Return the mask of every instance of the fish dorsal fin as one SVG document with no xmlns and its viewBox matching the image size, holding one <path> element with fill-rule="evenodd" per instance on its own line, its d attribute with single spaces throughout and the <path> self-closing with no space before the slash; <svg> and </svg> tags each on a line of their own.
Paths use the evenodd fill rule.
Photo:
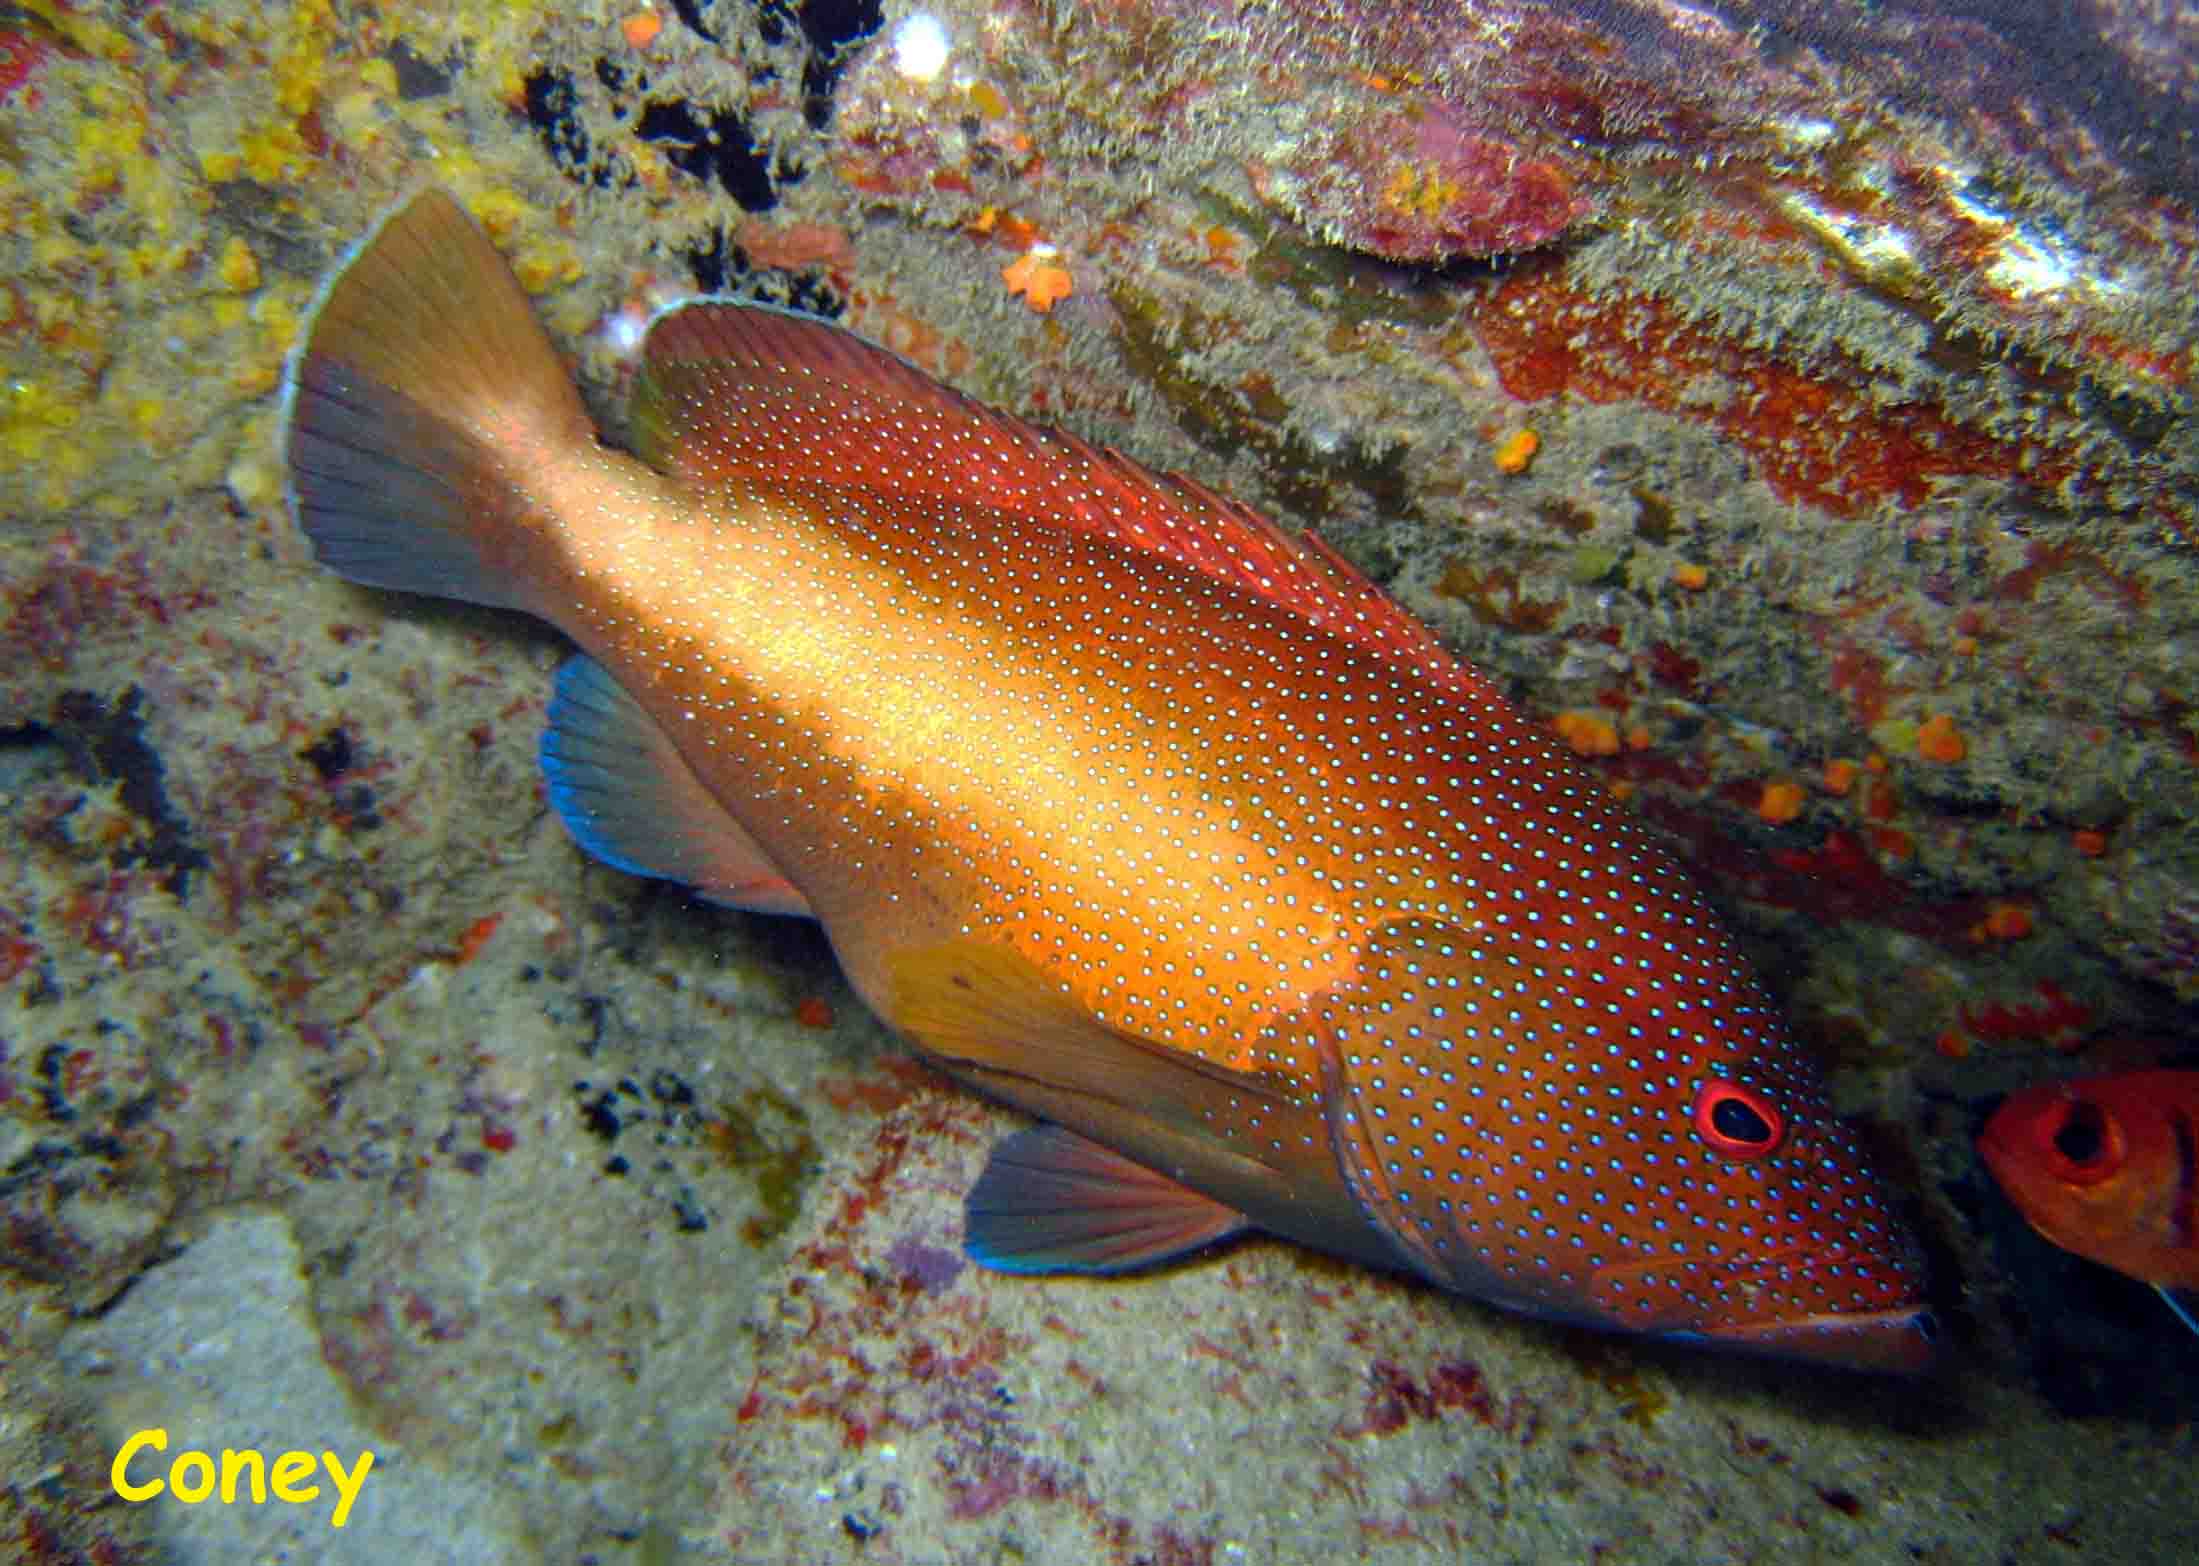
<svg viewBox="0 0 2199 1566">
<path fill-rule="evenodd" d="M 706 298 L 674 307 L 653 321 L 632 406 L 632 437 L 644 458 L 697 484 L 839 491 L 858 489 L 945 506 L 978 504 L 1158 555 L 1286 608 L 1317 627 L 1474 701 L 1494 694 L 1485 680 L 1442 648 L 1435 636 L 1315 535 L 1292 537 L 1264 515 L 1180 475 L 1155 472 L 1121 453 L 986 407 L 897 356 L 824 320 L 767 307 Z"/>
<path fill-rule="evenodd" d="M 630 873 L 685 882 L 709 900 L 764 913 L 807 915 L 812 911 L 803 896 L 704 787 L 661 728 L 602 665 L 582 656 L 567 660 L 558 674 L 540 749 L 550 801 L 573 836 L 591 856 Z"/>
<path fill-rule="evenodd" d="M 1002 1271 L 1116 1273 L 1154 1265 L 1208 1246 L 1248 1227 L 1243 1214 L 1063 1127 L 1044 1126 L 1009 1136 L 996 1146 L 966 1202 L 965 1243 L 972 1257 L 983 1265 Z"/>
</svg>

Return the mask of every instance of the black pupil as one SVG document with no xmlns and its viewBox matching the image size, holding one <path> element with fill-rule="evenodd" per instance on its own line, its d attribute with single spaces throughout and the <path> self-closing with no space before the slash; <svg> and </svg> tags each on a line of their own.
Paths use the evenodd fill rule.
<svg viewBox="0 0 2199 1566">
<path fill-rule="evenodd" d="M 1743 1099 L 1729 1096 L 1721 1099 L 1713 1106 L 1710 1116 L 1710 1124 L 1720 1135 L 1732 1141 L 1748 1144 L 1764 1143 L 1772 1137 L 1772 1129 L 1760 1113 Z"/>
<path fill-rule="evenodd" d="M 2101 1153 L 2104 1141 L 2104 1127 L 2100 1111 L 2091 1104 L 2080 1103 L 2072 1105 L 2067 1117 L 2053 1137 L 2055 1149 L 2070 1162 L 2081 1165 L 2095 1160 Z"/>
</svg>

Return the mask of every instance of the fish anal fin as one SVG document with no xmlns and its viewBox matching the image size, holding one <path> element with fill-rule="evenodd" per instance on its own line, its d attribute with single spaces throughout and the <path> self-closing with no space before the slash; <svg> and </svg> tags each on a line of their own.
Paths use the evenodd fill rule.
<svg viewBox="0 0 2199 1566">
<path fill-rule="evenodd" d="M 810 915 L 809 903 L 702 784 L 660 726 L 599 662 L 576 656 L 560 668 L 540 749 L 550 802 L 575 839 L 593 857 L 634 874 L 685 882 L 705 899 L 762 913 Z"/>
<path fill-rule="evenodd" d="M 1117 1273 L 1152 1266 L 1202 1249 L 1249 1227 L 1243 1214 L 1065 1128 L 1048 1125 L 1010 1135 L 996 1146 L 966 1202 L 965 1244 L 972 1258 L 989 1268 L 1013 1272 Z"/>
</svg>

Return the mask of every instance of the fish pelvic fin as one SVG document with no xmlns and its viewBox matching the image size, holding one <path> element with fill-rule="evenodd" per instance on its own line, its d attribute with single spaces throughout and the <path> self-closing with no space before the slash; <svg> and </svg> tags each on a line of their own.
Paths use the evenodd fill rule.
<svg viewBox="0 0 2199 1566">
<path fill-rule="evenodd" d="M 2187 1328 L 2199 1335 L 2199 1289 L 2181 1288 L 2163 1284 L 2156 1286 L 2157 1292 Z"/>
<path fill-rule="evenodd" d="M 564 368 L 502 255 L 454 198 L 438 188 L 416 192 L 379 221 L 327 280 L 287 368 L 284 405 L 286 489 L 293 517 L 323 565 L 366 585 L 531 609 L 542 595 L 530 578 L 529 530 L 551 505 L 533 492 L 546 465 L 594 447 L 591 423 Z"/>
<path fill-rule="evenodd" d="M 1120 1273 L 1155 1265 L 1201 1250 L 1249 1227 L 1242 1213 L 1060 1126 L 1044 1126 L 1009 1136 L 996 1146 L 966 1201 L 965 1244 L 970 1256 L 984 1266 L 1008 1272 Z"/>
</svg>

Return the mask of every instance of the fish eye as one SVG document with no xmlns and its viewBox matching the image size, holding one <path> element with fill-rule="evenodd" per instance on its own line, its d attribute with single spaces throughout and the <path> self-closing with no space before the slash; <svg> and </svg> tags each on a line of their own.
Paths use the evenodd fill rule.
<svg viewBox="0 0 2199 1566">
<path fill-rule="evenodd" d="M 2070 1099 L 2057 1103 L 2042 1127 L 2046 1136 L 2050 1160 L 2057 1176 L 2072 1183 L 2089 1184 L 2106 1178 L 2122 1165 L 2125 1151 L 2119 1125 L 2097 1104 L 2085 1099 Z"/>
<path fill-rule="evenodd" d="M 1783 1139 L 1784 1121 L 1776 1106 L 1760 1092 L 1728 1081 L 1712 1079 L 1698 1091 L 1691 1115 L 1696 1131 L 1713 1150 L 1731 1158 L 1744 1160 L 1760 1157 L 1774 1150 Z"/>
<path fill-rule="evenodd" d="M 2104 1139 L 2097 1115 L 2086 1115 L 2073 1110 L 2065 1119 L 2053 1138 L 2057 1152 L 2072 1162 L 2085 1164 L 2096 1158 L 2104 1145 Z"/>
</svg>

